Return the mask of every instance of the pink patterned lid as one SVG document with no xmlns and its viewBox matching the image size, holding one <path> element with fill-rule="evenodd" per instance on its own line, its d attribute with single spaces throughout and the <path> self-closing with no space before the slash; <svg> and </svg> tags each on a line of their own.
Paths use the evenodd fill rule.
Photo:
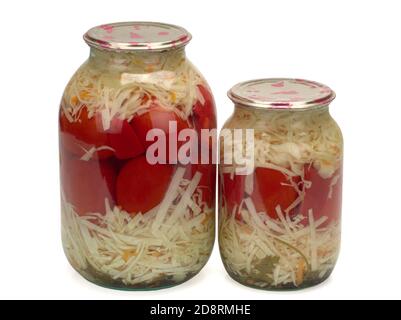
<svg viewBox="0 0 401 320">
<path fill-rule="evenodd" d="M 326 105 L 330 103 L 335 97 L 335 92 L 325 85 L 313 81 L 298 79 L 276 78 L 266 79 L 253 80 L 237 84 L 228 92 L 228 96 L 233 102 L 248 106 L 273 109 L 303 109 Z"/>
<path fill-rule="evenodd" d="M 122 22 L 118 23 L 114 23 L 98 26 L 91 29 L 84 34 L 84 39 L 90 46 L 105 50 L 120 51 L 149 50 L 156 51 L 161 51 L 184 46 L 191 40 L 191 34 L 183 28 L 175 25 L 153 22 Z"/>
</svg>

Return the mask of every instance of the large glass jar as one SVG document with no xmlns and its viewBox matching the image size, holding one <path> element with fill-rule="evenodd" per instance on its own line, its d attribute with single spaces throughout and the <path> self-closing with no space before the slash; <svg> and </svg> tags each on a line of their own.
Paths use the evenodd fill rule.
<svg viewBox="0 0 401 320">
<path fill-rule="evenodd" d="M 318 284 L 328 278 L 334 267 L 338 256 L 340 244 L 340 231 L 343 143 L 341 131 L 329 113 L 328 105 L 335 97 L 334 92 L 324 85 L 310 81 L 294 79 L 263 79 L 238 84 L 229 91 L 229 96 L 235 104 L 235 111 L 222 130 L 219 175 L 219 242 L 221 254 L 226 269 L 232 278 L 245 285 L 258 288 L 275 290 L 303 288 Z"/>
<path fill-rule="evenodd" d="M 199 272 L 210 256 L 214 240 L 215 185 L 216 167 L 210 160 L 215 152 L 213 135 L 216 125 L 214 100 L 205 80 L 186 58 L 184 47 L 192 37 L 181 27 L 158 23 L 135 22 L 104 25 L 89 30 L 83 37 L 90 47 L 90 57 L 76 72 L 65 89 L 60 108 L 60 156 L 62 207 L 62 235 L 64 250 L 71 265 L 87 279 L 102 286 L 126 289 L 144 289 L 163 288 L 184 282 Z M 198 139 L 202 130 L 208 133 Z"/>
</svg>

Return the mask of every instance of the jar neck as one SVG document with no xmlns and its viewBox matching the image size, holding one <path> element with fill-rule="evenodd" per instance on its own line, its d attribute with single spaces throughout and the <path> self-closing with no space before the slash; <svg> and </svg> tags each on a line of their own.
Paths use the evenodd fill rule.
<svg viewBox="0 0 401 320">
<path fill-rule="evenodd" d="M 186 61 L 185 48 L 178 48 L 160 52 L 154 51 L 142 51 L 122 52 L 101 50 L 91 47 L 88 62 L 92 67 L 106 71 L 127 72 L 145 73 L 156 72 L 162 70 L 175 70 Z"/>
<path fill-rule="evenodd" d="M 241 117 L 250 117 L 250 114 L 257 117 L 262 119 L 265 118 L 267 119 L 279 116 L 292 118 L 295 119 L 301 119 L 307 117 L 330 117 L 329 109 L 329 105 L 320 106 L 308 109 L 269 109 L 257 108 L 236 104 L 234 110 L 234 116 Z"/>
</svg>

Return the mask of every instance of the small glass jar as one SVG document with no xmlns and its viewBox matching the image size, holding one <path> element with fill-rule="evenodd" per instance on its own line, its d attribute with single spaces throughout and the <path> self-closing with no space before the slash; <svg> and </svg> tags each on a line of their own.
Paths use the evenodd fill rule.
<svg viewBox="0 0 401 320">
<path fill-rule="evenodd" d="M 184 28 L 167 24 L 143 22 L 129 22 L 104 25 L 89 30 L 83 37 L 90 47 L 90 57 L 76 72 L 65 89 L 61 104 L 59 121 L 62 221 L 62 235 L 64 250 L 71 265 L 88 280 L 106 287 L 126 289 L 153 289 L 167 287 L 182 283 L 197 274 L 206 263 L 211 253 L 214 241 L 215 184 L 216 168 L 211 161 L 197 161 L 197 150 L 212 155 L 215 150 L 214 139 L 198 139 L 202 130 L 213 132 L 216 127 L 215 105 L 211 92 L 205 80 L 186 58 L 184 47 L 192 37 Z M 201 140 L 204 144 L 196 144 L 191 153 L 188 148 Z"/>
<path fill-rule="evenodd" d="M 304 288 L 320 283 L 329 277 L 336 263 L 340 246 L 340 221 L 341 209 L 343 142 L 341 131 L 329 113 L 329 104 L 335 97 L 334 92 L 326 86 L 315 82 L 296 79 L 261 79 L 238 84 L 229 91 L 229 97 L 236 104 L 234 113 L 224 126 L 220 136 L 219 199 L 219 242 L 222 259 L 227 271 L 233 279 L 247 286 L 263 289 L 275 290 Z"/>
</svg>

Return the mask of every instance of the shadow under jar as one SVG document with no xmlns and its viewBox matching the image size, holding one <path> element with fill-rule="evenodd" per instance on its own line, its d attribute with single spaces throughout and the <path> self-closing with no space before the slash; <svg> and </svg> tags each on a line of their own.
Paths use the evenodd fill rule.
<svg viewBox="0 0 401 320">
<path fill-rule="evenodd" d="M 61 104 L 59 123 L 62 218 L 62 235 L 64 250 L 71 265 L 85 278 L 102 286 L 124 289 L 154 289 L 167 287 L 182 283 L 197 274 L 206 263 L 213 248 L 215 224 L 214 220 L 216 167 L 212 162 L 197 163 L 195 153 L 181 151 L 190 145 L 200 152 L 212 154 L 215 144 L 198 144 L 198 135 L 202 129 L 216 129 L 215 101 L 205 80 L 186 58 L 184 48 L 191 38 L 190 34 L 181 27 L 158 23 L 130 22 L 104 25 L 89 30 L 84 37 L 91 49 L 89 58 L 76 72 L 65 89 Z"/>
<path fill-rule="evenodd" d="M 296 79 L 261 79 L 238 84 L 229 91 L 229 97 L 235 104 L 235 111 L 224 126 L 220 136 L 221 142 L 219 176 L 219 242 L 222 259 L 226 269 L 232 278 L 245 285 L 261 289 L 276 290 L 305 288 L 320 283 L 329 277 L 336 263 L 340 246 L 340 221 L 341 209 L 343 142 L 341 131 L 330 115 L 328 105 L 336 96 L 331 89 L 319 83 Z"/>
</svg>

